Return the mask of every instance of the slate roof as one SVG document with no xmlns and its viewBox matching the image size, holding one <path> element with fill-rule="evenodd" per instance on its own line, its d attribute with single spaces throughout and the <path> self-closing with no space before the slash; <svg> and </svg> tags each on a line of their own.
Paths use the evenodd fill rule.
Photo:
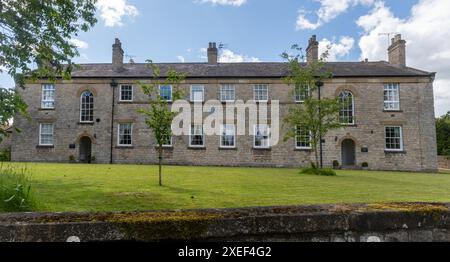
<svg viewBox="0 0 450 262">
<path fill-rule="evenodd" d="M 259 63 L 220 63 L 216 65 L 212 65 L 207 63 L 163 63 L 155 64 L 160 67 L 162 77 L 167 76 L 167 71 L 171 68 L 179 72 L 187 74 L 187 78 L 280 78 L 288 75 L 288 65 L 285 63 L 270 63 L 263 62 Z M 398 77 L 427 76 L 432 76 L 435 74 L 407 67 L 400 67 L 392 65 L 384 61 L 379 62 L 330 62 L 326 63 L 325 68 L 332 72 L 334 77 Z M 108 64 L 79 64 L 80 67 L 72 72 L 72 78 L 147 78 L 152 76 L 152 71 L 147 64 L 139 63 L 126 63 L 121 70 L 115 70 L 113 64 Z"/>
</svg>

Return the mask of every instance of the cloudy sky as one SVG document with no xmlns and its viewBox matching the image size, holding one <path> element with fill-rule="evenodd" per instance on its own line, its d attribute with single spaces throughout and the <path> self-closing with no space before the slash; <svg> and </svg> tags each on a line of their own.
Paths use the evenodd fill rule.
<svg viewBox="0 0 450 262">
<path fill-rule="evenodd" d="M 450 110 L 450 45 L 447 41 L 450 37 L 450 0 L 241 0 L 99 0 L 97 4 L 99 22 L 90 32 L 79 35 L 71 41 L 79 47 L 80 57 L 75 60 L 79 63 L 90 63 L 111 62 L 111 46 L 115 37 L 119 37 L 122 41 L 127 58 L 132 58 L 137 62 L 144 62 L 147 58 L 159 62 L 198 62 L 205 61 L 207 42 L 214 41 L 224 44 L 220 57 L 221 62 L 260 61 L 281 61 L 280 54 L 296 42 L 305 47 L 310 36 L 316 34 L 321 44 L 322 49 L 329 45 L 331 49 L 329 60 L 340 61 L 358 61 L 367 57 L 370 61 L 387 60 L 387 51 L 388 39 L 384 33 L 401 33 L 407 41 L 407 62 L 408 66 L 438 73 L 435 85 L 436 114 L 441 115 Z M 3 74 L 0 78 L 0 86 L 12 86 L 12 81 Z"/>
</svg>

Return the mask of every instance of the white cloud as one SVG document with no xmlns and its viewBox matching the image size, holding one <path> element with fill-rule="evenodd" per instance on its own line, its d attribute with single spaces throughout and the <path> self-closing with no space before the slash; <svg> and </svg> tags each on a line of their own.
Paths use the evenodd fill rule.
<svg viewBox="0 0 450 262">
<path fill-rule="evenodd" d="M 361 49 L 361 58 L 368 58 L 371 60 L 387 60 L 387 50 L 388 44 L 385 36 L 380 36 L 379 33 L 394 32 L 401 33 L 407 42 L 407 65 L 416 68 L 438 73 L 435 83 L 435 92 L 436 114 L 441 115 L 450 110 L 450 46 L 447 42 L 450 37 L 450 16 L 447 14 L 450 9 L 450 1 L 446 0 L 420 0 L 411 10 L 410 17 L 403 19 L 396 17 L 386 5 L 382 2 L 378 2 L 373 9 L 366 15 L 359 18 L 357 23 L 363 30 L 363 34 L 359 42 L 359 46 Z"/>
<path fill-rule="evenodd" d="M 219 62 L 224 63 L 229 63 L 248 62 L 260 62 L 260 60 L 259 59 L 255 57 L 251 57 L 241 54 L 237 54 L 232 51 L 228 49 L 223 49 L 221 52 L 220 56 L 219 54 Z"/>
<path fill-rule="evenodd" d="M 319 54 L 323 54 L 328 48 L 329 55 L 327 59 L 327 61 L 336 61 L 340 58 L 342 58 L 348 55 L 353 48 L 354 46 L 355 41 L 352 37 L 346 36 L 340 38 L 339 43 L 334 40 L 329 40 L 325 38 L 320 41 L 319 44 Z"/>
<path fill-rule="evenodd" d="M 196 0 L 193 2 L 198 3 L 210 3 L 214 5 L 227 5 L 236 6 L 240 6 L 246 3 L 248 1 L 246 0 Z"/>
<path fill-rule="evenodd" d="M 123 26 L 122 18 L 125 16 L 134 17 L 139 14 L 138 9 L 134 6 L 128 3 L 127 0 L 99 0 L 96 4 L 97 9 L 100 13 L 100 17 L 104 20 L 105 26 L 110 27 L 119 26 Z"/>
<path fill-rule="evenodd" d="M 320 8 L 314 12 L 317 17 L 317 21 L 313 22 L 307 17 L 311 12 L 304 9 L 300 9 L 296 24 L 296 29 L 299 30 L 307 29 L 314 30 L 327 23 L 346 11 L 351 7 L 358 5 L 362 5 L 369 6 L 373 4 L 376 0 L 313 0 L 316 2 L 320 3 Z"/>
<path fill-rule="evenodd" d="M 89 47 L 88 43 L 78 39 L 71 39 L 70 38 L 69 43 L 75 46 L 79 49 L 87 49 Z"/>
<path fill-rule="evenodd" d="M 177 59 L 180 61 L 178 62 L 185 63 L 185 58 L 182 56 L 177 56 Z"/>
</svg>

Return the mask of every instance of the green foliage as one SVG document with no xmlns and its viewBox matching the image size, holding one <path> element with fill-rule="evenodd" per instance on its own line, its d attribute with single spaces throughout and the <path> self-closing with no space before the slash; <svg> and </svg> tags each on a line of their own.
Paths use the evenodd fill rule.
<svg viewBox="0 0 450 262">
<path fill-rule="evenodd" d="M 333 163 L 333 168 L 338 168 L 339 166 L 339 162 L 336 160 L 334 160 Z"/>
<path fill-rule="evenodd" d="M 70 1 L 48 0 L 43 1 L 31 0 L 29 1 L 2 1 L 0 7 L 0 53 L 0 66 L 5 68 L 10 75 L 16 79 L 16 83 L 23 86 L 26 76 L 35 79 L 39 77 L 47 77 L 53 80 L 60 76 L 68 79 L 74 64 L 71 59 L 79 54 L 75 46 L 69 40 L 80 31 L 87 31 L 97 22 L 95 15 L 95 0 L 74 0 Z M 29 66 L 33 64 L 39 65 L 39 70 L 32 70 Z"/>
<path fill-rule="evenodd" d="M 450 156 L 450 112 L 447 113 L 447 114 L 441 117 L 436 120 L 437 145 L 438 155 Z"/>
<path fill-rule="evenodd" d="M 364 162 L 360 165 L 364 168 L 368 168 L 369 164 L 366 162 Z"/>
<path fill-rule="evenodd" d="M 27 110 L 27 105 L 22 99 L 17 91 L 15 90 L 0 88 L 0 126 L 9 126 L 9 121 L 18 113 L 24 116 L 28 117 Z M 0 128 L 0 134 L 3 136 L 0 136 L 0 144 L 3 137 L 9 135 L 6 131 Z M 15 131 L 20 131 L 19 129 Z"/>
<path fill-rule="evenodd" d="M 37 203 L 34 196 L 31 184 L 31 180 L 25 169 L 18 170 L 12 169 L 14 168 L 0 166 L 0 212 L 19 212 L 32 211 L 37 209 Z"/>
<path fill-rule="evenodd" d="M 7 162 L 11 161 L 11 149 L 7 149 L 0 151 L 0 162 Z"/>
<path fill-rule="evenodd" d="M 149 108 L 140 109 L 138 112 L 146 117 L 145 124 L 151 129 L 158 146 L 159 164 L 159 184 L 162 185 L 162 177 L 161 173 L 162 159 L 162 147 L 172 135 L 171 125 L 173 120 L 180 112 L 171 112 L 170 101 L 176 101 L 182 98 L 184 95 L 183 89 L 179 88 L 180 83 L 184 81 L 186 75 L 179 73 L 172 69 L 167 72 L 167 77 L 161 79 L 160 74 L 161 76 L 160 68 L 151 61 L 153 60 L 147 60 L 148 66 L 152 69 L 153 75 L 153 79 L 150 84 L 139 83 L 144 93 L 148 96 L 150 105 Z M 172 85 L 172 98 L 169 102 L 160 95 L 159 86 Z"/>
<path fill-rule="evenodd" d="M 325 62 L 328 52 L 325 52 L 318 61 L 309 62 L 305 64 L 299 63 L 299 59 L 303 57 L 301 48 L 294 44 L 291 49 L 298 54 L 290 55 L 286 52 L 281 55 L 286 60 L 290 69 L 290 74 L 284 80 L 286 84 L 295 86 L 294 92 L 308 92 L 312 94 L 305 98 L 303 103 L 290 106 L 288 113 L 284 119 L 283 125 L 287 125 L 289 130 L 285 135 L 284 140 L 295 137 L 297 128 L 310 131 L 311 135 L 311 145 L 314 150 L 315 156 L 315 165 L 319 166 L 318 151 L 318 146 L 320 142 L 320 138 L 325 136 L 330 130 L 336 129 L 342 127 L 339 117 L 339 113 L 341 106 L 340 100 L 336 97 L 332 98 L 319 98 L 313 95 L 315 91 L 318 92 L 323 80 L 331 78 L 333 75 L 324 68 Z"/>
<path fill-rule="evenodd" d="M 315 167 L 317 166 L 312 165 L 311 167 L 302 169 L 301 172 L 303 174 L 307 174 L 323 176 L 336 176 L 337 174 L 334 170 L 325 168 L 326 169 L 322 169 Z"/>
</svg>

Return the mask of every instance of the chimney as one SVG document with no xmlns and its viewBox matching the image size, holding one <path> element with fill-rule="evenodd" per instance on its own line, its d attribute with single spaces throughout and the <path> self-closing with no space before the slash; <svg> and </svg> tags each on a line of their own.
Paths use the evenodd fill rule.
<svg viewBox="0 0 450 262">
<path fill-rule="evenodd" d="M 116 37 L 115 42 L 112 47 L 113 50 L 112 55 L 112 63 L 116 68 L 120 68 L 123 66 L 124 52 L 122 48 L 122 45 L 119 39 L 117 38 Z"/>
<path fill-rule="evenodd" d="M 208 64 L 215 65 L 218 63 L 218 50 L 215 42 L 210 42 L 207 50 L 208 60 Z"/>
<path fill-rule="evenodd" d="M 406 41 L 402 39 L 402 38 L 401 34 L 397 34 L 391 41 L 392 41 L 391 45 L 388 49 L 389 63 L 393 65 L 402 66 L 406 66 Z"/>
<path fill-rule="evenodd" d="M 309 43 L 308 46 L 306 50 L 306 58 L 308 63 L 315 61 L 318 61 L 319 57 L 319 43 L 316 38 L 316 35 L 314 35 L 309 39 Z"/>
</svg>

